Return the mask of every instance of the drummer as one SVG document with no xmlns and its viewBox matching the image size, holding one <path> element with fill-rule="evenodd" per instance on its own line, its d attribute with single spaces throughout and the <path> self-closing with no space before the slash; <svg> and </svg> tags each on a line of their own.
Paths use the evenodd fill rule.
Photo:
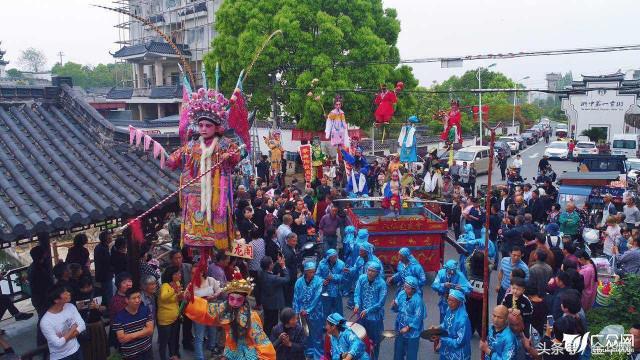
<svg viewBox="0 0 640 360">
<path fill-rule="evenodd" d="M 325 317 L 333 313 L 343 314 L 343 309 L 342 296 L 340 287 L 343 279 L 343 272 L 345 265 L 343 261 L 338 258 L 338 252 L 334 249 L 328 249 L 324 259 L 320 261 L 318 266 L 317 275 L 323 280 L 322 295 L 321 299 Z"/>
<path fill-rule="evenodd" d="M 456 261 L 450 258 L 444 265 L 443 269 L 439 270 L 432 284 L 432 289 L 438 293 L 441 297 L 438 304 L 440 312 L 440 321 L 442 321 L 448 308 L 448 298 L 449 292 L 453 289 L 459 290 L 465 295 L 471 292 L 472 288 L 468 280 L 458 269 L 458 265 Z"/>
<path fill-rule="evenodd" d="M 418 354 L 420 335 L 423 329 L 423 324 L 426 317 L 426 308 L 418 291 L 420 288 L 418 279 L 412 276 L 406 276 L 404 280 L 403 290 L 397 295 L 392 305 L 392 310 L 398 313 L 395 323 L 395 331 L 397 332 L 394 347 L 394 360 L 416 360 Z"/>
<path fill-rule="evenodd" d="M 417 291 L 420 296 L 422 296 L 422 288 L 426 282 L 426 278 L 424 270 L 419 262 L 417 261 L 408 248 L 404 247 L 399 250 L 399 261 L 397 267 L 397 272 L 392 276 L 388 278 L 387 283 L 388 285 L 395 284 L 397 285 L 396 295 L 398 295 L 402 289 L 402 286 L 405 282 L 407 277 L 410 276 L 414 277 L 417 281 L 418 285 Z"/>
<path fill-rule="evenodd" d="M 384 327 L 384 306 L 386 298 L 387 286 L 385 282 L 379 275 L 382 271 L 382 267 L 379 262 L 371 261 L 366 264 L 367 273 L 360 276 L 357 281 L 354 296 L 355 303 L 354 314 L 360 314 L 358 322 L 365 327 L 369 339 L 373 342 L 374 347 L 372 359 L 375 360 L 378 358 L 380 344 Z"/>
<path fill-rule="evenodd" d="M 448 305 L 444 318 L 440 324 L 440 329 L 445 333 L 440 337 L 435 337 L 436 351 L 439 351 L 441 360 L 471 359 L 471 325 L 464 305 L 465 301 L 465 295 L 461 290 L 452 289 L 449 293 L 447 301 Z"/>
<path fill-rule="evenodd" d="M 343 316 L 337 313 L 333 313 L 328 316 L 326 320 L 325 329 L 330 338 L 331 344 L 332 359 L 359 360 L 369 360 L 370 358 L 366 351 L 364 342 L 347 326 L 346 321 Z"/>
<path fill-rule="evenodd" d="M 293 308 L 297 315 L 303 319 L 308 325 L 308 334 L 305 354 L 307 358 L 318 359 L 323 355 L 324 342 L 322 321 L 323 317 L 322 302 L 320 301 L 322 290 L 322 279 L 315 275 L 316 270 L 316 266 L 313 261 L 309 261 L 304 264 L 304 274 L 297 279 L 294 289 Z"/>
</svg>

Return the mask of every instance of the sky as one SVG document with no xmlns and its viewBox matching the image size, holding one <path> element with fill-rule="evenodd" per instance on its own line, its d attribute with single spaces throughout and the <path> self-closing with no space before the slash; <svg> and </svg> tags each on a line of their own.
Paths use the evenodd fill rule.
<svg viewBox="0 0 640 360">
<path fill-rule="evenodd" d="M 599 46 L 626 45 L 638 44 L 634 15 L 640 13 L 640 0 L 383 0 L 384 6 L 396 8 L 402 29 L 397 43 L 402 59 L 433 57 L 452 57 L 470 55 Z M 29 47 L 40 49 L 46 54 L 49 68 L 59 60 L 58 52 L 64 52 L 63 60 L 86 64 L 108 63 L 114 61 L 109 52 L 117 51 L 118 30 L 113 27 L 122 17 L 118 14 L 90 6 L 90 4 L 112 5 L 112 0 L 23 0 L 19 1 L 3 1 L 0 16 L 0 47 L 7 52 L 5 59 L 11 61 L 9 68 L 18 66 L 17 59 L 21 51 Z M 413 64 L 414 73 L 424 87 L 435 81 L 441 82 L 453 75 L 460 75 L 469 70 L 496 62 L 495 69 L 516 80 L 527 76 L 531 78 L 520 82 L 530 88 L 542 88 L 546 86 L 545 73 L 573 71 L 575 80 L 580 74 L 595 75 L 640 68 L 640 51 L 610 53 L 552 56 L 497 60 L 466 61 L 461 68 L 441 68 L 439 63 Z"/>
</svg>

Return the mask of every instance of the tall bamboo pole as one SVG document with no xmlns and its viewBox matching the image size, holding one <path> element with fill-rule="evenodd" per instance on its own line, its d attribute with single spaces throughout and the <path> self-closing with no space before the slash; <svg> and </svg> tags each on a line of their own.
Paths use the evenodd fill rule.
<svg viewBox="0 0 640 360">
<path fill-rule="evenodd" d="M 480 127 L 486 127 L 490 130 L 489 159 L 487 184 L 488 188 L 485 200 L 486 215 L 485 219 L 484 260 L 483 289 L 482 331 L 482 340 L 486 341 L 487 337 L 489 290 L 489 260 L 488 262 L 489 235 L 491 204 L 492 178 L 494 155 L 494 146 L 496 129 L 502 126 L 502 123 L 497 124 L 493 129 L 483 122 Z M 481 354 L 481 359 L 484 359 L 484 354 Z"/>
</svg>

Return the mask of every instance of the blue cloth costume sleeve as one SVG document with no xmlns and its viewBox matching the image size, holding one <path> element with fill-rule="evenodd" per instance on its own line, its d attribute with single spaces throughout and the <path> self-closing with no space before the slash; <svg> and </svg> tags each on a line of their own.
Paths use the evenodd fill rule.
<svg viewBox="0 0 640 360">
<path fill-rule="evenodd" d="M 465 275 L 463 274 L 459 271 L 457 271 L 457 280 L 458 280 L 457 284 L 459 284 L 461 288 L 460 290 L 466 295 L 467 295 L 472 291 L 472 287 Z"/>
<path fill-rule="evenodd" d="M 439 270 L 431 286 L 434 291 L 435 291 L 440 295 L 444 295 L 445 291 L 446 293 L 446 288 L 444 287 L 444 283 L 447 282 L 446 279 L 446 270 L 444 269 L 440 269 L 442 270 Z"/>
<path fill-rule="evenodd" d="M 367 313 L 376 311 L 380 310 L 384 308 L 385 301 L 386 299 L 387 287 L 386 283 L 378 278 L 373 282 L 377 291 L 378 289 L 378 299 L 367 309 L 365 309 Z"/>
<path fill-rule="evenodd" d="M 320 302 L 322 290 L 322 281 L 316 276 L 314 276 L 311 286 L 313 287 L 312 293 L 313 297 L 307 309 L 304 309 L 309 313 L 311 313 L 317 307 L 319 302 Z"/>
</svg>

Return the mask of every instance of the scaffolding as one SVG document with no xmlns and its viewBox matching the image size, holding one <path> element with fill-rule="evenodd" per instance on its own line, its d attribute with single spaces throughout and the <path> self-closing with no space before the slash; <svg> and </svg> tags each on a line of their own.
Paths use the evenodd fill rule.
<svg viewBox="0 0 640 360">
<path fill-rule="evenodd" d="M 223 0 L 116 0 L 112 2 L 116 8 L 150 19 L 166 34 L 176 43 L 188 45 L 191 55 L 190 60 L 196 82 L 202 85 L 202 70 L 204 66 L 204 57 L 210 50 L 211 42 L 214 38 L 215 12 Z M 147 28 L 140 22 L 126 15 L 118 13 L 118 22 L 114 27 L 118 29 L 118 40 L 114 42 L 121 47 L 146 43 L 153 40 L 162 41 L 155 32 Z M 206 12 L 202 10 L 203 3 L 206 8 Z"/>
</svg>

